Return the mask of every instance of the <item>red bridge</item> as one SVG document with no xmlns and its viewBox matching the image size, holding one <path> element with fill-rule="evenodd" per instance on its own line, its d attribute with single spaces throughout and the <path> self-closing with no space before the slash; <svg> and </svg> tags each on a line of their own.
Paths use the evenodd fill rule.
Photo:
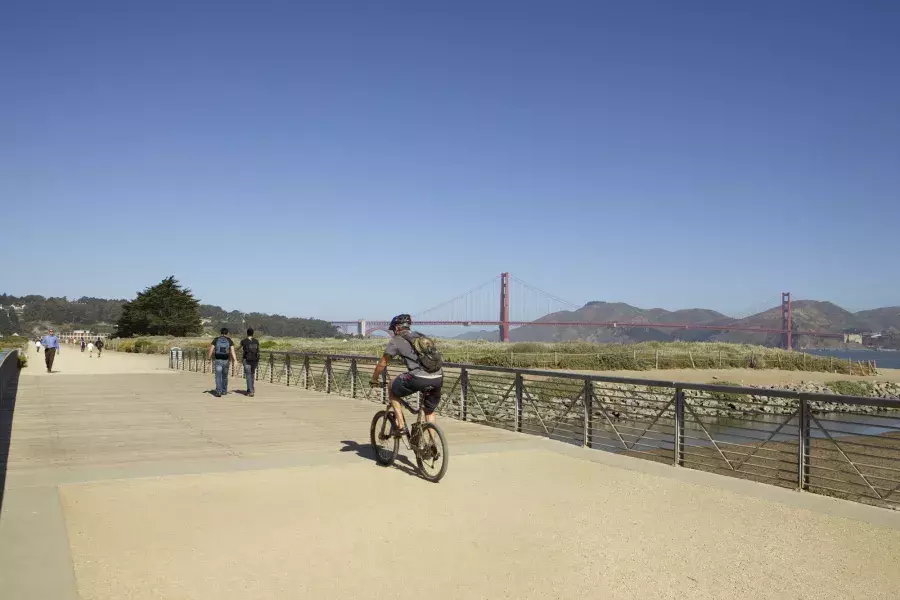
<svg viewBox="0 0 900 600">
<path fill-rule="evenodd" d="M 844 333 L 800 330 L 792 329 L 792 306 L 790 292 L 781 293 L 781 328 L 747 326 L 737 319 L 729 323 L 668 323 L 651 322 L 642 318 L 620 321 L 571 321 L 554 318 L 560 311 L 579 310 L 580 306 L 557 297 L 506 273 L 501 274 L 461 295 L 414 315 L 414 324 L 422 326 L 498 326 L 500 341 L 508 342 L 511 327 L 525 326 L 560 327 L 628 328 L 682 330 L 734 331 L 780 335 L 783 348 L 791 348 L 794 336 L 801 335 L 822 338 L 844 338 Z M 358 334 L 367 336 L 376 331 L 386 331 L 390 321 L 360 319 L 352 321 L 331 321 L 335 326 L 356 328 Z M 493 312 L 499 307 L 499 316 L 495 319 L 487 317 L 488 311 Z M 519 318 L 511 318 L 511 305 Z M 538 315 L 530 318 L 522 318 L 526 315 Z"/>
</svg>

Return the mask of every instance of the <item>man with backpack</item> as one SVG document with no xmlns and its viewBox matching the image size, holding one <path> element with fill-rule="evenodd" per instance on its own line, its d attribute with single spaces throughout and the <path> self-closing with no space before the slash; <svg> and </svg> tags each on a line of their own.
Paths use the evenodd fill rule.
<svg viewBox="0 0 900 600">
<path fill-rule="evenodd" d="M 237 363 L 236 359 L 233 342 L 227 335 L 229 330 L 223 327 L 220 331 L 220 335 L 214 339 L 209 349 L 209 358 L 213 363 L 216 389 L 213 395 L 219 397 L 227 394 L 227 389 L 229 369 L 232 362 Z"/>
<path fill-rule="evenodd" d="M 96 347 L 98 354 L 98 360 L 101 356 L 103 347 L 104 347 L 104 342 L 102 338 L 98 337 L 95 342 L 94 345 Z"/>
<path fill-rule="evenodd" d="M 412 323 L 410 315 L 402 314 L 392 318 L 389 329 L 393 334 L 373 374 L 370 384 L 374 387 L 380 386 L 382 373 L 391 359 L 398 356 L 405 362 L 408 372 L 397 376 L 391 383 L 389 389 L 389 397 L 396 412 L 397 419 L 395 435 L 402 435 L 405 430 L 403 411 L 398 399 L 417 393 L 423 393 L 422 409 L 424 409 L 426 422 L 435 423 L 434 413 L 440 401 L 443 381 L 442 362 L 441 356 L 432 340 L 423 334 L 409 330 Z"/>
<path fill-rule="evenodd" d="M 254 383 L 255 379 L 255 375 L 260 357 L 260 348 L 258 340 L 253 337 L 255 331 L 251 328 L 247 328 L 247 338 L 243 339 L 240 344 L 242 351 L 243 368 L 247 386 L 247 395 L 251 397 L 255 396 L 255 388 Z"/>
</svg>

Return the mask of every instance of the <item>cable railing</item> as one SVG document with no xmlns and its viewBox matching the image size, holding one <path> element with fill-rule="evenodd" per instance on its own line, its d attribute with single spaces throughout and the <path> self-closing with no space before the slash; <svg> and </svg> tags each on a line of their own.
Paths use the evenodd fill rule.
<svg viewBox="0 0 900 600">
<path fill-rule="evenodd" d="M 753 388 L 659 381 L 540 370 L 446 363 L 441 403 L 437 412 L 444 417 L 535 435 L 570 444 L 852 500 L 892 509 L 900 509 L 900 400 Z M 401 371 L 394 366 L 385 371 L 380 387 L 371 388 L 368 383 L 376 357 L 294 352 L 262 351 L 256 378 L 261 381 L 385 403 L 388 379 Z M 212 365 L 205 350 L 186 349 L 170 352 L 170 369 L 211 373 Z M 229 376 L 243 377 L 241 365 L 233 365 Z"/>
</svg>

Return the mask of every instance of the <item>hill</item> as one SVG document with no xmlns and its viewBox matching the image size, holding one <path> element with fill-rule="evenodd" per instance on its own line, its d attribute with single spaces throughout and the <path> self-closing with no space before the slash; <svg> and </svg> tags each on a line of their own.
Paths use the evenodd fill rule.
<svg viewBox="0 0 900 600">
<path fill-rule="evenodd" d="M 98 333 L 113 333 L 125 300 L 84 297 L 71 301 L 64 297 L 45 297 L 37 295 L 18 297 L 0 293 L 0 335 L 15 333 L 27 336 L 42 334 L 49 325 L 61 330 L 89 329 Z M 240 331 L 246 326 L 254 327 L 261 335 L 281 337 L 331 337 L 337 335 L 337 329 L 327 321 L 311 318 L 301 318 L 252 312 L 227 311 L 216 305 L 201 304 L 200 309 L 205 331 L 213 332 L 224 326 L 233 331 Z"/>
<path fill-rule="evenodd" d="M 781 342 L 781 335 L 752 332 L 656 328 L 652 327 L 652 323 L 669 324 L 685 323 L 689 324 L 780 329 L 782 325 L 781 307 L 777 306 L 757 314 L 741 319 L 734 319 L 711 309 L 688 309 L 673 311 L 658 308 L 644 309 L 625 304 L 594 301 L 575 311 L 563 311 L 544 316 L 535 322 L 591 322 L 648 323 L 646 328 L 623 328 L 578 326 L 562 327 L 523 326 L 510 330 L 510 341 L 530 341 L 553 342 L 580 340 L 599 343 L 631 343 L 653 341 L 667 342 L 678 341 L 708 341 L 778 346 Z M 797 331 L 821 331 L 843 333 L 900 331 L 900 307 L 889 307 L 853 313 L 827 301 L 799 300 L 792 304 L 792 330 Z M 837 341 L 796 335 L 795 346 L 819 346 L 836 345 Z M 471 340 L 497 340 L 497 331 L 486 330 L 466 333 L 456 338 Z"/>
</svg>

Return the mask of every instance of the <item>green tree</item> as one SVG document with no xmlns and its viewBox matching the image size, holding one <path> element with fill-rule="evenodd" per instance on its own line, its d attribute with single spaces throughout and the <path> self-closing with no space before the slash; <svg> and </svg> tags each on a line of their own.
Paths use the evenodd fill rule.
<svg viewBox="0 0 900 600">
<path fill-rule="evenodd" d="M 16 332 L 13 324 L 9 316 L 10 313 L 15 314 L 10 308 L 8 312 L 6 308 L 0 309 L 0 336 L 6 336 Z"/>
<path fill-rule="evenodd" d="M 129 337 L 135 335 L 161 335 L 184 336 L 200 333 L 202 329 L 199 303 L 193 296 L 189 289 L 183 289 L 172 275 L 158 284 L 138 293 L 135 299 L 125 303 L 122 307 L 122 312 L 117 324 L 117 337 Z"/>
</svg>

